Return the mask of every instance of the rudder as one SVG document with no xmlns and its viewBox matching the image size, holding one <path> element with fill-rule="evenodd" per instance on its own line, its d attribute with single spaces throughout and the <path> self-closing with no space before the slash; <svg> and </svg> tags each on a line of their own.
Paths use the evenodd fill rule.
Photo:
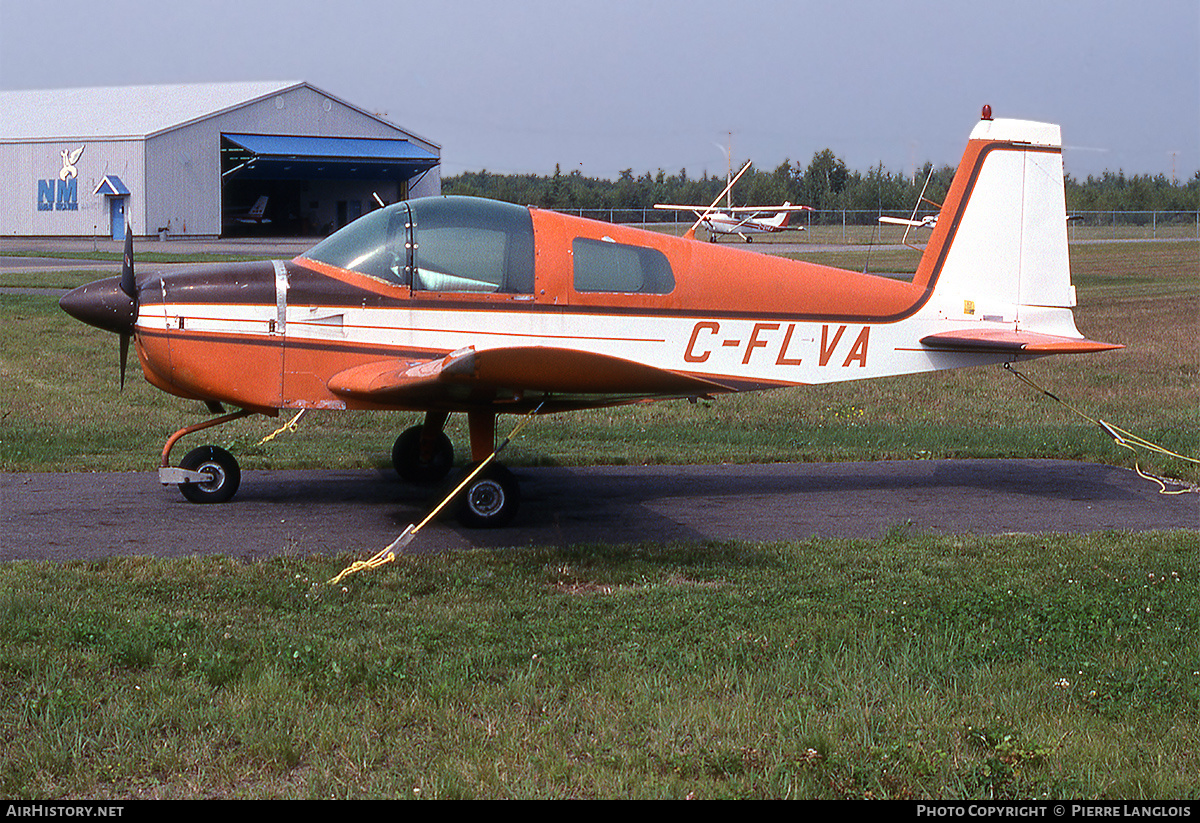
<svg viewBox="0 0 1200 823">
<path fill-rule="evenodd" d="M 918 280 L 935 276 L 934 303 L 946 314 L 1012 323 L 1014 328 L 1077 336 L 1070 310 L 1075 304 L 1068 257 L 1061 135 L 1059 126 L 1028 121 L 985 119 L 975 126 L 921 264 Z"/>
</svg>

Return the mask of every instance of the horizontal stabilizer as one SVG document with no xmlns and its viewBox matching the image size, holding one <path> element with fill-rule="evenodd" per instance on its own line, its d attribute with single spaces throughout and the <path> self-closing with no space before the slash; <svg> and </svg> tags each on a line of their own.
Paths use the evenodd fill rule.
<svg viewBox="0 0 1200 823">
<path fill-rule="evenodd" d="M 927 347 L 940 350 L 962 352 L 998 352 L 1055 354 L 1064 353 L 1086 353 L 1120 349 L 1124 346 L 1086 339 L 1059 336 L 1025 331 L 1013 331 L 1001 329 L 973 329 L 938 333 L 921 338 L 921 344 Z"/>
</svg>

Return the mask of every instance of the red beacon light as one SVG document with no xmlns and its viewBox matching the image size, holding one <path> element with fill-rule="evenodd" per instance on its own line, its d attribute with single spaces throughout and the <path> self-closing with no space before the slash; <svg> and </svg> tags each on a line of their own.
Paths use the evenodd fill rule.
<svg viewBox="0 0 1200 823">
<path fill-rule="evenodd" d="M 981 120 L 990 121 L 993 119 L 992 114 L 992 109 L 990 105 L 986 104 L 982 107 Z"/>
</svg>

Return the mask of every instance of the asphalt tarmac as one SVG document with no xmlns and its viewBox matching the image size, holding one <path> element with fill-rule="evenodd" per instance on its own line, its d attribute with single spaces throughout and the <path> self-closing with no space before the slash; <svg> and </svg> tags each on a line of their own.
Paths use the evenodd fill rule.
<svg viewBox="0 0 1200 823">
<path fill-rule="evenodd" d="M 811 536 L 878 539 L 896 529 L 939 534 L 1078 533 L 1172 529 L 1200 530 L 1200 494 L 1162 495 L 1157 485 L 1124 468 L 1055 460 L 951 460 L 808 464 L 515 468 L 524 496 L 516 521 L 504 530 L 472 531 L 442 517 L 424 528 L 409 547 L 411 553 L 511 546 L 725 540 L 770 541 L 805 539 Z M 223 505 L 196 505 L 185 502 L 176 488 L 160 486 L 154 473 L 0 474 L 0 560 L 92 560 L 114 555 L 180 556 L 216 553 L 250 560 L 288 554 L 372 554 L 388 545 L 408 524 L 420 521 L 439 499 L 433 492 L 404 485 L 388 471 L 245 471 L 237 498 Z"/>
</svg>

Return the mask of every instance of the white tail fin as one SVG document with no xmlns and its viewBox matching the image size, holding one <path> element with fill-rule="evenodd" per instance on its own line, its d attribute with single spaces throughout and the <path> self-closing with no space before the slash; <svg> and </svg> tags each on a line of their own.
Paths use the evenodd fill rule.
<svg viewBox="0 0 1200 823">
<path fill-rule="evenodd" d="M 938 222 L 922 263 L 926 276 L 937 276 L 935 302 L 945 312 L 1013 324 L 1013 329 L 1079 337 L 1069 309 L 1076 304 L 1069 268 L 1060 127 L 1054 125 L 1023 121 L 984 119 L 975 128 Z"/>
</svg>

